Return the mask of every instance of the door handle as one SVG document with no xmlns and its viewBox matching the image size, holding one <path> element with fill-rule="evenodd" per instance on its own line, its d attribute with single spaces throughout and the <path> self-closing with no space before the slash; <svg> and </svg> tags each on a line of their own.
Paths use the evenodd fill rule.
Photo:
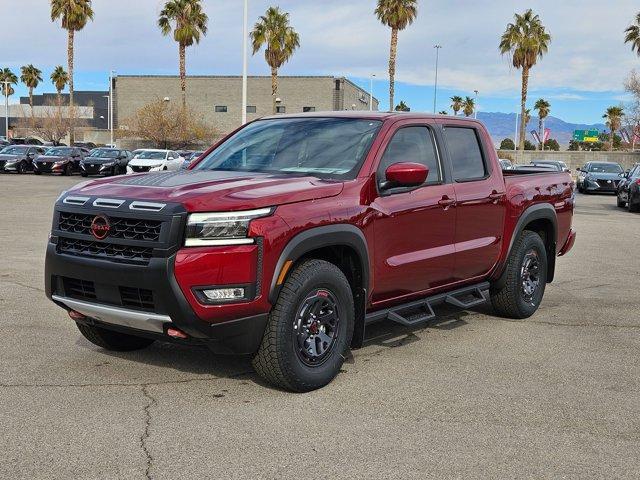
<svg viewBox="0 0 640 480">
<path fill-rule="evenodd" d="M 438 201 L 438 205 L 439 205 L 445 209 L 454 204 L 455 204 L 455 200 L 450 198 L 446 195 L 442 195 L 444 196 Z"/>
<path fill-rule="evenodd" d="M 504 193 L 498 193 L 498 192 L 494 190 L 489 196 L 489 199 L 495 203 L 496 203 L 504 197 Z"/>
</svg>

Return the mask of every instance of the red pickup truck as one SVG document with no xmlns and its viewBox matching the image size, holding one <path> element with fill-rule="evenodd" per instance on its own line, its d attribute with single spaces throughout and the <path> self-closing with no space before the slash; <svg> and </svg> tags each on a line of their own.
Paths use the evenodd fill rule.
<svg viewBox="0 0 640 480">
<path fill-rule="evenodd" d="M 446 303 L 466 309 L 490 299 L 496 314 L 519 319 L 531 316 L 540 305 L 546 284 L 553 280 L 557 257 L 570 251 L 576 236 L 571 227 L 574 204 L 574 184 L 568 173 L 501 171 L 491 140 L 482 124 L 471 119 L 403 113 L 333 112 L 264 118 L 245 125 L 208 150 L 188 171 L 153 173 L 88 181 L 65 192 L 57 199 L 46 259 L 46 293 L 75 320 L 81 333 L 94 344 L 114 351 L 144 348 L 156 340 L 206 345 L 215 353 L 252 355 L 255 370 L 269 382 L 291 391 L 308 391 L 328 384 L 339 371 L 349 348 L 361 347 L 368 323 L 386 320 L 409 326 L 432 320 L 436 304 Z"/>
</svg>

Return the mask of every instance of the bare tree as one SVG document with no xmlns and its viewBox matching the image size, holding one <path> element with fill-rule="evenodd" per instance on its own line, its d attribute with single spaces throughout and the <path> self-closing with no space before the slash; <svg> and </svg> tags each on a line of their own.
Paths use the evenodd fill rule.
<svg viewBox="0 0 640 480">
<path fill-rule="evenodd" d="M 37 116 L 28 119 L 24 112 L 18 122 L 17 130 L 27 136 L 34 136 L 51 143 L 58 146 L 64 138 L 69 134 L 72 124 L 72 118 L 76 118 L 78 114 L 73 114 L 71 109 L 76 107 L 60 108 L 54 101 L 42 107 L 38 107 Z M 74 126 L 79 128 L 88 127 L 90 123 L 85 119 L 75 119 Z"/>
<path fill-rule="evenodd" d="M 172 104 L 161 99 L 157 100 L 141 108 L 130 118 L 122 122 L 118 135 L 121 138 L 140 138 L 151 142 L 159 148 L 172 149 L 184 148 L 195 144 L 210 143 L 216 134 L 215 129 L 200 120 L 201 115 L 186 106 Z"/>
<path fill-rule="evenodd" d="M 633 95 L 633 101 L 629 104 L 625 106 L 625 114 L 624 121 L 629 131 L 632 150 L 635 150 L 636 134 L 640 134 L 640 75 L 636 70 L 632 70 L 626 80 L 624 85 L 627 92 Z"/>
</svg>

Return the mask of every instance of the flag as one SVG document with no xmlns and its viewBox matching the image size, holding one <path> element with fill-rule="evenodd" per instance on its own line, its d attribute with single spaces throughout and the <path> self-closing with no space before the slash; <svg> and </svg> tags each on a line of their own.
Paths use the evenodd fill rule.
<svg viewBox="0 0 640 480">
<path fill-rule="evenodd" d="M 544 133 L 544 141 L 545 143 L 549 140 L 551 132 L 552 131 L 548 128 L 545 128 Z"/>
<path fill-rule="evenodd" d="M 531 134 L 537 143 L 540 143 L 540 138 L 538 132 L 532 129 Z"/>
</svg>

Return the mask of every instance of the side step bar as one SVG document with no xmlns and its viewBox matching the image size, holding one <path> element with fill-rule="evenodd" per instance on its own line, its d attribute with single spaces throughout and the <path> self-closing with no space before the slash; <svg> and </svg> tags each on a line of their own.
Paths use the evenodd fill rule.
<svg viewBox="0 0 640 480">
<path fill-rule="evenodd" d="M 484 292 L 489 289 L 490 285 L 487 281 L 479 284 L 466 287 L 456 290 L 439 294 L 386 309 L 380 310 L 367 314 L 365 318 L 365 324 L 368 324 L 384 320 L 389 320 L 405 326 L 414 326 L 430 320 L 436 317 L 433 308 L 435 305 L 446 303 L 462 309 L 468 309 L 486 302 L 487 298 Z"/>
</svg>

